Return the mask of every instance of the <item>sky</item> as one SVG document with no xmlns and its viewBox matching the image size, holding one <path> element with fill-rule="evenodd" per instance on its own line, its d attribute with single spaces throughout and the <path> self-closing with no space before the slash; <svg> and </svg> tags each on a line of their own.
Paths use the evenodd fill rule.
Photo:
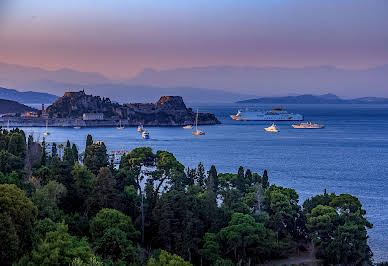
<svg viewBox="0 0 388 266">
<path fill-rule="evenodd" d="M 0 0 L 0 62 L 41 67 L 47 69 L 71 68 L 76 70 L 102 73 L 109 77 L 121 78 L 134 76 L 145 68 L 152 68 L 162 70 L 184 67 L 225 65 L 236 66 L 271 66 L 294 67 L 329 65 L 351 69 L 366 68 L 388 63 L 388 0 L 297 0 L 293 1 L 281 0 L 132 0 L 57 0 L 53 1 L 41 0 Z"/>
</svg>

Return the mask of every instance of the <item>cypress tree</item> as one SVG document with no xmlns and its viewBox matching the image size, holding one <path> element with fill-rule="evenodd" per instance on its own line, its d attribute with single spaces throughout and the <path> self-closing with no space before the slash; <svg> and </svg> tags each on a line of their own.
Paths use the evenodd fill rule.
<svg viewBox="0 0 388 266">
<path fill-rule="evenodd" d="M 207 190 L 210 190 L 216 193 L 218 190 L 218 174 L 215 166 L 213 164 L 208 172 L 207 185 Z"/>
<path fill-rule="evenodd" d="M 47 163 L 46 145 L 46 142 L 44 137 L 41 145 L 42 145 L 41 161 L 40 162 L 41 166 L 45 166 Z"/>
<path fill-rule="evenodd" d="M 93 144 L 93 139 L 91 135 L 89 133 L 87 136 L 86 143 L 86 147 L 91 146 L 89 145 Z"/>
<path fill-rule="evenodd" d="M 205 183 L 205 178 L 206 178 L 205 174 L 205 170 L 203 164 L 200 162 L 198 165 L 196 173 L 197 184 L 201 186 L 202 187 L 204 187 Z"/>
<path fill-rule="evenodd" d="M 265 189 L 269 187 L 269 180 L 267 170 L 264 170 L 263 176 L 262 179 L 262 185 L 263 189 Z"/>
<path fill-rule="evenodd" d="M 245 178 L 244 169 L 241 165 L 238 170 L 237 177 L 236 185 L 238 189 L 242 192 L 246 191 L 245 190 Z"/>
<path fill-rule="evenodd" d="M 73 144 L 71 149 L 72 151 L 73 160 L 76 162 L 78 162 L 78 156 L 79 158 L 78 150 L 75 144 Z"/>
<path fill-rule="evenodd" d="M 71 164 L 75 163 L 74 162 L 74 159 L 71 147 L 70 141 L 68 140 L 66 144 L 66 148 L 65 146 L 64 151 L 63 161 L 67 162 Z"/>
</svg>

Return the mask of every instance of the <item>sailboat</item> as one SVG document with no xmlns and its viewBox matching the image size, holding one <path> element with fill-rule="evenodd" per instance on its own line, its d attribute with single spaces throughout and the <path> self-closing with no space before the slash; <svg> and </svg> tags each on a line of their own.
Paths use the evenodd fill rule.
<svg viewBox="0 0 388 266">
<path fill-rule="evenodd" d="M 195 127 L 196 129 L 193 133 L 192 131 L 192 135 L 205 135 L 205 132 L 200 130 L 198 130 L 198 108 L 197 111 L 195 123 Z"/>
<path fill-rule="evenodd" d="M 119 127 L 116 128 L 119 130 L 123 130 L 124 128 L 124 126 L 122 126 L 121 121 L 120 119 L 119 123 Z"/>
<path fill-rule="evenodd" d="M 140 133 L 144 131 L 142 124 L 140 124 L 137 129 L 138 132 Z"/>
<path fill-rule="evenodd" d="M 46 131 L 44 133 L 45 137 L 46 136 L 50 135 L 50 132 L 48 130 L 48 120 L 46 120 Z"/>
<path fill-rule="evenodd" d="M 78 120 L 76 120 L 76 125 L 72 128 L 76 129 L 80 129 L 82 127 L 78 126 Z"/>
<path fill-rule="evenodd" d="M 9 131 L 9 127 L 10 121 L 8 118 L 7 127 L 8 132 Z"/>
</svg>

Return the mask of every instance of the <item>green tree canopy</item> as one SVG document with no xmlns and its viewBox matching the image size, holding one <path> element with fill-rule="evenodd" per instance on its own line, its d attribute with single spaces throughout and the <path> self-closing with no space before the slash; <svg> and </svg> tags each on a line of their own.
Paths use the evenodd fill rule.
<svg viewBox="0 0 388 266">
<path fill-rule="evenodd" d="M 0 264 L 5 265 L 10 265 L 17 258 L 25 252 L 27 252 L 31 249 L 33 241 L 33 229 L 37 214 L 37 208 L 30 199 L 26 197 L 25 193 L 15 185 L 11 184 L 1 184 L 0 187 Z"/>
<path fill-rule="evenodd" d="M 96 250 L 97 254 L 101 255 L 103 258 L 110 259 L 114 261 L 120 260 L 127 261 L 133 261 L 135 251 L 134 242 L 140 235 L 140 232 L 134 228 L 131 218 L 116 210 L 110 209 L 102 209 L 93 219 L 90 224 L 90 233 L 92 237 L 93 244 Z"/>
</svg>

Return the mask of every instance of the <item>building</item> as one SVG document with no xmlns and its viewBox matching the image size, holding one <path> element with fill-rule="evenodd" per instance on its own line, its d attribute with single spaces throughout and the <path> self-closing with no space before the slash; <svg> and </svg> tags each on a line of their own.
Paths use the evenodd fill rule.
<svg viewBox="0 0 388 266">
<path fill-rule="evenodd" d="M 84 113 L 82 117 L 83 120 L 89 120 L 87 121 L 94 120 L 104 120 L 104 116 L 103 113 Z"/>
<path fill-rule="evenodd" d="M 21 115 L 22 118 L 37 118 L 40 116 L 35 112 L 28 112 L 26 113 Z"/>
</svg>

